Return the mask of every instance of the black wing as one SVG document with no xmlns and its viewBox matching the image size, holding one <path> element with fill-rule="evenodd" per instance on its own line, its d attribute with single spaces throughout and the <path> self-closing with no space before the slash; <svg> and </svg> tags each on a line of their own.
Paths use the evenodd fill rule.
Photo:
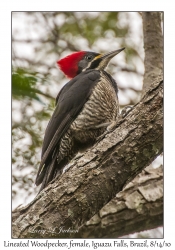
<svg viewBox="0 0 175 250">
<path fill-rule="evenodd" d="M 40 174 L 43 172 L 43 166 L 47 161 L 53 154 L 55 147 L 59 142 L 62 137 L 68 129 L 70 125 L 80 112 L 84 105 L 87 101 L 91 93 L 93 88 L 99 80 L 100 76 L 100 72 L 96 70 L 88 70 L 83 72 L 74 78 L 65 85 L 59 93 L 56 99 L 56 107 L 54 112 L 50 120 L 46 130 L 42 148 L 41 162 L 36 179 L 36 185 L 38 185 L 42 182 L 43 176 L 40 179 Z M 47 163 L 45 167 L 47 167 Z"/>
</svg>

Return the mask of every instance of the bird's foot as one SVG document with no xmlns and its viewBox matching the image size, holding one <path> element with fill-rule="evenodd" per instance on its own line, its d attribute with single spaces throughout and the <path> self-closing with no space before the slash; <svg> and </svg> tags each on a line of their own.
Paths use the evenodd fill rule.
<svg viewBox="0 0 175 250">
<path fill-rule="evenodd" d="M 133 106 L 129 105 L 125 107 L 124 107 L 121 112 L 120 116 L 123 118 L 133 109 Z"/>
<path fill-rule="evenodd" d="M 101 124 L 96 126 L 95 128 L 97 128 L 106 127 L 106 131 L 101 135 L 98 137 L 96 141 L 99 141 L 103 139 L 106 135 L 107 134 L 110 132 L 112 132 L 115 128 L 119 126 L 122 120 L 133 108 L 134 107 L 130 105 L 128 106 L 127 106 L 122 110 L 120 115 L 116 121 L 115 121 L 104 123 Z"/>
<path fill-rule="evenodd" d="M 118 121 L 112 121 L 108 127 L 107 126 L 107 131 L 110 132 L 114 130 L 117 126 L 118 125 Z"/>
<path fill-rule="evenodd" d="M 106 135 L 107 134 L 110 132 L 111 132 L 119 125 L 119 121 L 114 121 L 106 123 L 106 127 L 107 127 L 105 132 L 97 138 L 97 141 L 99 141 L 103 139 Z"/>
</svg>

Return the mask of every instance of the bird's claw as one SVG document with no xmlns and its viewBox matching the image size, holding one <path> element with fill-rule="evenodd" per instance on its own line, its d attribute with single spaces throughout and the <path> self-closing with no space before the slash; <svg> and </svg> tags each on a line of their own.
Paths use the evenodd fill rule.
<svg viewBox="0 0 175 250">
<path fill-rule="evenodd" d="M 118 121 L 112 121 L 110 125 L 107 127 L 107 131 L 110 132 L 114 130 L 118 123 Z"/>
<path fill-rule="evenodd" d="M 124 107 L 121 112 L 120 116 L 123 118 L 133 109 L 133 106 L 129 105 L 125 107 Z"/>
</svg>

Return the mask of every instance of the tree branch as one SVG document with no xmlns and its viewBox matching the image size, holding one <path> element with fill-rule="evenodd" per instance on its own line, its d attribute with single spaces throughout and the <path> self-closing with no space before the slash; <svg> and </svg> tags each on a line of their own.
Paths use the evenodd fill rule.
<svg viewBox="0 0 175 250">
<path fill-rule="evenodd" d="M 163 103 L 163 96 L 162 92 L 163 86 L 163 78 L 161 74 L 153 83 L 145 95 L 141 100 L 129 113 L 125 118 L 119 120 L 117 126 L 113 132 L 109 133 L 93 147 L 87 151 L 83 156 L 73 160 L 68 171 L 63 174 L 59 179 L 55 180 L 49 185 L 36 197 L 34 201 L 25 207 L 17 210 L 13 212 L 13 238 L 67 238 L 71 237 L 71 233 L 67 233 L 70 227 L 73 231 L 77 230 L 102 208 L 106 204 L 128 183 L 157 157 L 163 151 Z M 54 234 L 48 230 L 50 228 L 54 229 Z M 60 227 L 65 229 L 60 233 Z"/>
<path fill-rule="evenodd" d="M 107 204 L 95 215 L 84 225 L 80 228 L 78 233 L 75 233 L 70 236 L 73 238 L 114 238 L 141 231 L 155 228 L 163 225 L 163 170 L 162 166 L 156 169 L 149 166 L 138 175 L 120 192 Z"/>
</svg>

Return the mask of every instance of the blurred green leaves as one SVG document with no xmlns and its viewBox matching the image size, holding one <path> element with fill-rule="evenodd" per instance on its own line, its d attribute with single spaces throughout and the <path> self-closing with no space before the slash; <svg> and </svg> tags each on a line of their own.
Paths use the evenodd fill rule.
<svg viewBox="0 0 175 250">
<path fill-rule="evenodd" d="M 53 97 L 45 93 L 36 88 L 37 79 L 35 76 L 37 74 L 32 72 L 29 73 L 25 72 L 27 71 L 21 68 L 18 68 L 17 70 L 12 73 L 12 96 L 14 99 L 18 99 L 19 100 L 28 97 L 32 99 L 34 99 L 42 103 L 43 103 L 39 97 L 38 94 L 54 99 Z"/>
<path fill-rule="evenodd" d="M 19 69 L 17 71 L 12 73 L 12 96 L 17 99 L 21 98 L 28 97 L 35 99 L 39 101 L 39 99 L 34 88 L 32 87 L 36 85 L 37 80 L 34 76 L 28 75 L 27 76 L 25 70 Z"/>
<path fill-rule="evenodd" d="M 32 72 L 27 69 L 20 68 L 14 69 L 13 67 L 12 78 L 12 142 L 13 146 L 12 157 L 13 170 L 12 179 L 12 183 L 15 187 L 12 192 L 13 198 L 18 195 L 17 189 L 21 188 L 31 194 L 34 192 L 33 180 L 31 176 L 35 176 L 35 173 L 39 164 L 39 160 L 41 152 L 42 143 L 43 139 L 43 127 L 47 127 L 46 124 L 43 126 L 43 122 L 48 120 L 51 115 L 51 111 L 53 110 L 53 102 L 54 98 L 50 95 L 38 89 L 39 79 L 36 72 Z M 16 115 L 18 116 L 20 113 L 20 118 L 16 119 Z M 14 108 L 17 104 L 18 108 Z M 28 175 L 28 171 L 30 174 Z"/>
</svg>

